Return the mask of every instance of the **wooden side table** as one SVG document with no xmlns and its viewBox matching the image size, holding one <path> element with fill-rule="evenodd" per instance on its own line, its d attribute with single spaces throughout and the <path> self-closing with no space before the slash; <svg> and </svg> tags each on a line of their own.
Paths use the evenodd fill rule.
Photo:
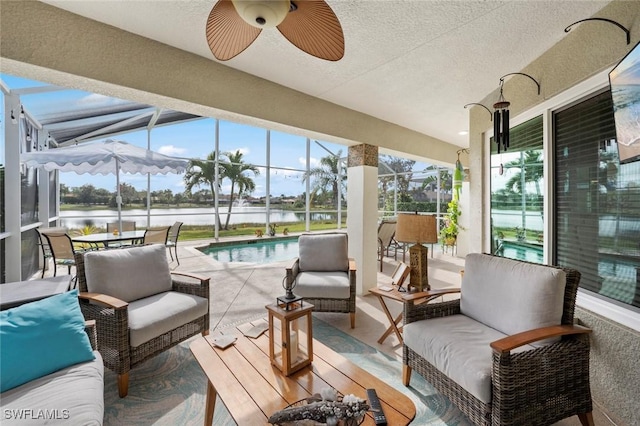
<svg viewBox="0 0 640 426">
<path fill-rule="evenodd" d="M 403 310 L 394 319 L 388 308 L 385 299 L 395 300 L 404 303 L 407 296 L 414 295 L 421 300 L 419 303 L 426 303 L 445 294 L 458 292 L 460 289 L 454 289 L 432 290 L 425 292 L 402 292 L 398 291 L 398 286 L 393 285 L 391 290 L 388 291 L 381 289 L 385 287 L 376 287 L 368 290 L 377 297 L 387 318 L 388 318 L 390 325 L 380 338 L 378 339 L 378 343 L 382 344 L 391 333 L 395 333 L 400 343 L 403 344 L 402 331 L 402 325 L 399 325 L 403 318 Z"/>
<path fill-rule="evenodd" d="M 401 311 L 395 319 L 393 317 L 388 308 L 386 303 L 385 298 L 398 301 L 403 303 L 402 295 L 407 293 L 405 293 L 398 291 L 398 286 L 392 286 L 392 290 L 386 291 L 378 287 L 370 289 L 369 292 L 373 294 L 377 297 L 386 316 L 390 324 L 383 334 L 378 340 L 378 343 L 382 344 L 391 333 L 395 333 L 401 345 L 403 341 L 401 332 L 402 330 L 402 325 L 398 326 L 403 318 L 403 312 Z"/>
</svg>

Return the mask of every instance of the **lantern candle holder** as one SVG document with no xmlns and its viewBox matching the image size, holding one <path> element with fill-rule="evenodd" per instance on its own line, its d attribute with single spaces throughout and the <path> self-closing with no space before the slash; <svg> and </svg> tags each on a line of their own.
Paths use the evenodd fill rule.
<svg viewBox="0 0 640 426">
<path fill-rule="evenodd" d="M 313 360 L 312 311 L 314 306 L 308 303 L 303 306 L 300 302 L 296 304 L 290 304 L 285 307 L 281 306 L 277 303 L 272 305 L 267 305 L 269 328 L 269 353 L 271 364 L 280 370 L 286 377 L 311 364 Z"/>
</svg>

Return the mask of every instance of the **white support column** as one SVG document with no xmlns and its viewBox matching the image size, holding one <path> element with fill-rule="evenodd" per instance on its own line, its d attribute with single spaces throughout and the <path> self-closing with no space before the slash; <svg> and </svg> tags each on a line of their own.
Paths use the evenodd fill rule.
<svg viewBox="0 0 640 426">
<path fill-rule="evenodd" d="M 265 205 L 266 209 L 266 221 L 265 234 L 269 235 L 268 234 L 270 223 L 270 192 L 271 188 L 270 183 L 270 173 L 271 169 L 270 164 L 270 130 L 267 128 L 266 135 L 266 183 L 265 181 L 266 191 Z"/>
<path fill-rule="evenodd" d="M 54 172 L 48 172 L 43 169 L 38 169 L 38 217 L 40 222 L 42 222 L 42 227 L 49 227 L 50 218 L 50 199 L 49 195 L 51 190 L 55 190 L 57 188 L 50 188 L 50 173 L 56 173 Z M 44 132 L 38 130 L 37 134 L 39 150 L 42 150 L 46 139 Z"/>
<path fill-rule="evenodd" d="M 22 263 L 21 254 L 21 183 L 20 166 L 19 125 L 12 122 L 11 117 L 12 110 L 17 121 L 20 108 L 20 100 L 18 95 L 5 95 L 5 111 L 4 115 L 5 131 L 5 201 L 5 229 L 10 235 L 5 241 L 6 282 L 22 281 L 21 268 Z"/>
<path fill-rule="evenodd" d="M 362 295 L 367 293 L 369 289 L 377 285 L 377 192 L 378 170 L 378 152 L 377 147 L 369 145 L 349 146 L 347 178 L 348 185 L 347 204 L 347 228 L 349 239 L 349 256 L 355 259 L 357 270 L 357 294 Z"/>
<path fill-rule="evenodd" d="M 219 234 L 220 224 L 218 220 L 219 216 L 219 186 L 220 182 L 219 169 L 219 121 L 217 118 L 215 121 L 215 157 L 214 174 L 215 172 L 214 181 L 214 237 L 217 242 L 219 239 Z"/>
<path fill-rule="evenodd" d="M 310 194 L 310 179 L 311 181 L 310 170 L 311 166 L 310 165 L 310 145 L 311 143 L 310 138 L 307 138 L 306 143 L 306 172 L 307 180 L 306 178 L 305 197 L 305 228 L 306 232 L 310 232 L 310 203 L 311 199 Z"/>
</svg>

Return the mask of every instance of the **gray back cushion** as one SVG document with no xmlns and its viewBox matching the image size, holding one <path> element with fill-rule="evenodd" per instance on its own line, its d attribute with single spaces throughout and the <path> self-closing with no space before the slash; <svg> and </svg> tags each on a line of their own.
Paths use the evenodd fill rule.
<svg viewBox="0 0 640 426">
<path fill-rule="evenodd" d="M 347 271 L 349 266 L 347 235 L 343 233 L 332 233 L 330 234 L 316 234 L 312 235 L 304 234 L 299 237 L 299 267 L 301 271 Z"/>
<path fill-rule="evenodd" d="M 467 255 L 465 263 L 465 270 L 462 282 L 460 307 L 463 314 L 508 335 L 536 328 L 561 324 L 566 278 L 566 273 L 559 269 L 542 265 L 531 264 L 509 259 L 476 253 Z"/>
<path fill-rule="evenodd" d="M 160 244 L 133 248 L 106 250 L 85 253 L 85 273 L 88 291 L 109 295 L 128 302 L 171 290 L 172 284 L 169 266 L 165 251 L 165 246 Z"/>
</svg>

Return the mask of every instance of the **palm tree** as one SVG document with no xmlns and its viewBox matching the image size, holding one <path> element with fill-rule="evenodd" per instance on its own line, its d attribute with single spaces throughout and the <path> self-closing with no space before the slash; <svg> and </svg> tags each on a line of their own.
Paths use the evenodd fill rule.
<svg viewBox="0 0 640 426">
<path fill-rule="evenodd" d="M 185 187 L 185 192 L 191 196 L 192 194 L 192 189 L 201 185 L 206 185 L 210 188 L 212 196 L 215 192 L 215 167 L 216 157 L 215 152 L 212 152 L 208 155 L 206 160 L 190 160 L 184 177 Z M 218 212 L 216 210 L 216 223 L 220 224 L 220 220 Z M 221 172 L 225 171 L 221 168 Z"/>
<path fill-rule="evenodd" d="M 228 226 L 235 194 L 235 189 L 237 185 L 237 193 L 239 197 L 250 193 L 255 190 L 255 184 L 251 177 L 247 176 L 245 172 L 252 172 L 256 176 L 260 175 L 257 167 L 244 163 L 242 152 L 238 150 L 234 153 L 225 153 L 229 162 L 221 162 L 220 166 L 223 170 L 223 177 L 229 179 L 231 183 L 228 211 L 224 228 L 226 230 Z"/>
<path fill-rule="evenodd" d="M 338 187 L 340 181 L 344 182 L 344 179 L 339 179 L 338 170 L 338 166 L 342 152 L 342 150 L 339 150 L 336 155 L 329 155 L 320 159 L 320 165 L 304 173 L 302 177 L 302 182 L 305 183 L 307 179 L 311 178 L 313 187 L 311 191 L 311 197 L 317 197 L 327 192 L 331 193 L 334 207 L 337 208 L 339 200 L 338 198 L 339 194 Z"/>
</svg>

